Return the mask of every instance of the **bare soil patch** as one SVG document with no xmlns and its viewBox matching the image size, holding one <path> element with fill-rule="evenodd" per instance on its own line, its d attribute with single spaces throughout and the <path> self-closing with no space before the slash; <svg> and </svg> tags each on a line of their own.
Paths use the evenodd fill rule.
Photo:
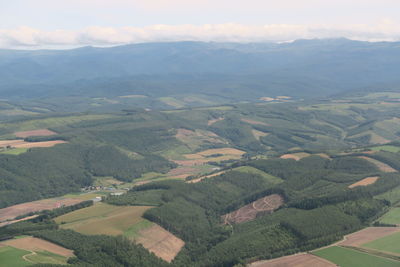
<svg viewBox="0 0 400 267">
<path fill-rule="evenodd" d="M 359 181 L 348 186 L 349 188 L 353 188 L 359 186 L 365 186 L 373 184 L 380 178 L 379 176 L 375 176 L 373 177 L 367 177 Z"/>
<path fill-rule="evenodd" d="M 222 117 L 219 118 L 213 119 L 208 121 L 207 125 L 210 126 L 215 123 L 219 121 L 221 121 L 225 119 Z"/>
<path fill-rule="evenodd" d="M 241 119 L 241 121 L 254 125 L 260 125 L 267 126 L 271 126 L 270 124 L 262 122 L 249 119 Z"/>
<path fill-rule="evenodd" d="M 255 219 L 258 213 L 266 213 L 270 212 L 271 213 L 278 208 L 284 203 L 283 198 L 277 194 L 273 194 L 268 196 L 261 198 L 249 204 L 244 206 L 237 210 L 222 216 L 225 224 L 233 223 L 233 224 L 245 222 L 250 221 Z"/>
<path fill-rule="evenodd" d="M 357 247 L 380 238 L 387 236 L 400 231 L 400 227 L 369 227 L 354 233 L 345 236 L 344 241 L 338 243 L 339 245 L 348 246 L 353 246 Z"/>
<path fill-rule="evenodd" d="M 38 251 L 47 251 L 66 257 L 70 257 L 74 256 L 73 251 L 60 246 L 55 244 L 38 238 L 32 237 L 26 237 L 22 238 L 9 240 L 2 242 L 4 244 L 8 246 L 11 246 L 20 249 L 37 252 Z"/>
<path fill-rule="evenodd" d="M 297 254 L 295 255 L 286 256 L 270 260 L 254 262 L 248 266 L 255 267 L 333 267 L 337 266 L 337 265 L 326 260 L 311 254 Z"/>
<path fill-rule="evenodd" d="M 301 152 L 299 153 L 285 154 L 279 157 L 282 159 L 293 159 L 297 161 L 303 158 L 310 156 L 310 154 L 309 153 Z"/>
<path fill-rule="evenodd" d="M 387 173 L 397 172 L 397 170 L 384 163 L 369 157 L 365 156 L 360 156 L 357 158 L 361 158 L 367 160 L 372 163 L 380 170 L 383 172 L 389 172 Z"/>
<path fill-rule="evenodd" d="M 24 138 L 34 136 L 49 136 L 57 134 L 56 132 L 46 129 L 37 129 L 39 130 L 23 131 L 16 132 L 13 134 L 17 137 Z"/>
<path fill-rule="evenodd" d="M 142 230 L 139 233 L 140 236 L 135 240 L 141 244 L 147 249 L 152 252 L 157 256 L 163 259 L 168 262 L 171 262 L 179 252 L 184 245 L 184 241 L 183 241 L 166 230 L 158 225 L 153 226 Z"/>
<path fill-rule="evenodd" d="M 0 210 L 0 222 L 13 219 L 18 216 L 30 213 L 31 212 L 35 212 L 45 210 L 50 210 L 64 206 L 68 206 L 76 204 L 84 201 L 80 199 L 68 198 L 54 198 L 52 199 L 47 199 L 36 201 L 19 204 L 4 208 Z"/>
</svg>

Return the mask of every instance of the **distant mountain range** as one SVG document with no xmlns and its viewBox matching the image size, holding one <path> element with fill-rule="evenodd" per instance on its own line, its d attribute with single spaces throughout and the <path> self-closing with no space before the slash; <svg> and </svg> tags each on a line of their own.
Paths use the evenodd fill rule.
<svg viewBox="0 0 400 267">
<path fill-rule="evenodd" d="M 265 96 L 287 95 L 297 98 L 308 98 L 323 97 L 355 90 L 372 90 L 376 89 L 400 90 L 400 43 L 390 42 L 371 43 L 341 39 L 322 39 L 320 40 L 300 40 L 290 43 L 252 43 L 248 44 L 230 43 L 179 42 L 169 43 L 147 43 L 104 48 L 85 47 L 71 50 L 38 50 L 34 51 L 0 50 L 0 97 L 9 99 L 59 97 L 77 95 L 92 97 L 102 97 L 132 94 L 141 94 L 153 97 L 187 94 L 197 94 L 212 95 L 233 100 L 250 100 Z"/>
</svg>

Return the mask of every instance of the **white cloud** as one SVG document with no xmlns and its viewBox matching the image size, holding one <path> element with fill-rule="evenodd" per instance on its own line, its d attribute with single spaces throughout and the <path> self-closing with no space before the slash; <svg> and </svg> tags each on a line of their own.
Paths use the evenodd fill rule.
<svg viewBox="0 0 400 267">
<path fill-rule="evenodd" d="M 101 46 L 135 43 L 192 40 L 190 41 L 197 41 L 240 42 L 281 42 L 299 39 L 322 38 L 332 38 L 343 37 L 356 40 L 375 41 L 400 41 L 400 25 L 393 21 L 387 19 L 375 25 L 356 24 L 350 25 L 306 25 L 284 24 L 274 24 L 254 26 L 230 23 L 226 24 L 182 25 L 155 25 L 143 27 L 122 27 L 118 28 L 108 27 L 89 27 L 81 30 L 75 31 L 58 30 L 54 31 L 43 31 L 27 27 L 22 27 L 15 29 L 0 29 L 0 47 L 5 48 L 34 48 L 72 46 L 82 46 L 86 45 Z"/>
</svg>

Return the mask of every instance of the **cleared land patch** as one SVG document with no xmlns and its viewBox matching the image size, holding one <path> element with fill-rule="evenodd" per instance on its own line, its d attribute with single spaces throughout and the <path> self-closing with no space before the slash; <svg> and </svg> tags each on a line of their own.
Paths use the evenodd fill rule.
<svg viewBox="0 0 400 267">
<path fill-rule="evenodd" d="M 317 256 L 321 257 L 342 267 L 353 267 L 357 266 L 368 267 L 394 267 L 400 265 L 400 261 L 396 261 L 394 260 L 376 256 L 355 250 L 336 246 L 333 246 L 313 252 Z"/>
<path fill-rule="evenodd" d="M 349 188 L 353 188 L 359 186 L 365 186 L 373 184 L 380 178 L 379 176 L 375 176 L 373 177 L 367 177 L 359 181 L 348 186 Z"/>
<path fill-rule="evenodd" d="M 112 235 L 123 235 L 131 226 L 144 220 L 142 216 L 145 211 L 153 207 L 147 206 L 114 206 L 103 203 L 96 203 L 95 205 L 68 213 L 59 217 L 55 218 L 56 223 L 61 224 L 60 227 L 64 229 L 71 229 L 84 234 L 93 235 L 99 234 Z"/>
<path fill-rule="evenodd" d="M 268 196 L 261 198 L 249 204 L 244 206 L 237 210 L 222 216 L 223 220 L 225 224 L 231 224 L 241 223 L 249 221 L 254 220 L 259 213 L 270 213 L 280 207 L 284 203 L 283 198 L 277 194 L 273 194 Z"/>
<path fill-rule="evenodd" d="M 178 129 L 176 134 L 175 137 L 179 140 L 185 144 L 191 149 L 193 150 L 198 148 L 199 147 L 203 144 L 207 144 L 211 143 L 216 144 L 224 144 L 228 143 L 214 133 L 209 131 L 201 130 L 196 130 L 194 131 L 186 129 L 182 128 Z"/>
<path fill-rule="evenodd" d="M 377 168 L 383 172 L 389 172 L 389 173 L 393 172 L 397 172 L 397 170 L 384 163 L 369 157 L 364 156 L 360 156 L 358 157 L 366 160 L 374 164 Z"/>
<path fill-rule="evenodd" d="M 293 255 L 282 257 L 275 259 L 264 261 L 255 262 L 249 265 L 252 267 L 334 267 L 338 265 L 330 262 L 325 259 L 316 256 L 311 254 L 296 254 L 298 255 Z"/>
<path fill-rule="evenodd" d="M 37 129 L 39 130 L 23 131 L 16 132 L 13 134 L 17 137 L 24 138 L 32 136 L 49 136 L 57 134 L 56 132 L 46 129 Z"/>
<path fill-rule="evenodd" d="M 163 259 L 168 262 L 171 262 L 179 252 L 185 243 L 180 239 L 175 236 L 163 228 L 155 224 L 152 226 L 144 229 L 139 232 L 139 236 L 135 240 L 157 256 Z"/>
<path fill-rule="evenodd" d="M 310 156 L 311 154 L 303 152 L 298 152 L 300 153 L 285 154 L 280 156 L 281 159 L 293 159 L 297 161 L 298 161 L 303 158 Z"/>
</svg>

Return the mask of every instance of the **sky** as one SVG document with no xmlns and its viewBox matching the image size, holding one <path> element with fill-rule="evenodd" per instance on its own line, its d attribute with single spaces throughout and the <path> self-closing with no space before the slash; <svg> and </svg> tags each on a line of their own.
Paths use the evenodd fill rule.
<svg viewBox="0 0 400 267">
<path fill-rule="evenodd" d="M 239 0 L 90 0 L 0 0 L 0 48 L 29 49 L 78 47 L 87 45 L 98 46 L 106 46 L 133 43 L 168 41 L 205 41 L 228 42 L 286 42 L 298 39 L 327 38 L 337 38 L 342 37 L 356 40 L 371 41 L 400 41 L 400 0 Z"/>
</svg>

